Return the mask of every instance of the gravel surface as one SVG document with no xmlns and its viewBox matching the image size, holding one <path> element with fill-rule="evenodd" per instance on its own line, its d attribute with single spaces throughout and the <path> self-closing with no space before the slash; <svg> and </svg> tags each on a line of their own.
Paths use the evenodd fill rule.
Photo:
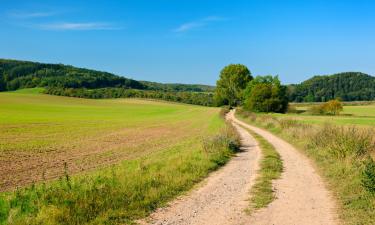
<svg viewBox="0 0 375 225">
<path fill-rule="evenodd" d="M 277 199 L 271 203 L 268 207 L 260 210 L 251 216 L 250 224 L 262 224 L 266 225 L 270 224 L 281 225 L 324 225 L 339 224 L 335 208 L 335 202 L 328 192 L 322 179 L 317 173 L 308 158 L 287 142 L 264 130 L 247 124 L 238 120 L 234 116 L 233 110 L 230 115 L 235 123 L 252 130 L 263 137 L 271 143 L 279 153 L 283 161 L 284 170 L 280 179 L 276 180 L 274 184 Z"/>
<path fill-rule="evenodd" d="M 141 221 L 140 224 L 171 225 L 232 225 L 238 225 L 240 221 L 245 220 L 248 216 L 244 211 L 248 206 L 249 191 L 255 179 L 256 171 L 258 167 L 258 163 L 260 156 L 260 151 L 254 140 L 246 130 L 237 125 L 234 125 L 241 137 L 243 146 L 240 152 L 227 163 L 224 167 L 213 173 L 201 184 L 191 192 L 174 201 L 167 207 L 159 209 L 148 218 L 147 221 Z"/>
<path fill-rule="evenodd" d="M 249 224 L 262 225 L 324 225 L 339 224 L 336 214 L 334 201 L 325 187 L 323 180 L 316 172 L 309 159 L 288 143 L 265 130 L 247 124 L 235 118 L 233 110 L 227 115 L 227 119 L 231 120 L 241 137 L 243 146 L 241 151 L 224 167 L 213 173 L 192 191 L 172 202 L 167 207 L 159 209 L 144 221 L 140 221 L 140 224 L 167 225 L 235 225 Z M 250 216 L 244 211 L 248 208 L 249 191 L 255 180 L 261 156 L 261 151 L 253 138 L 243 127 L 252 130 L 269 141 L 280 154 L 283 161 L 284 169 L 282 177 L 274 182 L 275 193 L 277 198 L 266 208 L 256 211 Z"/>
</svg>

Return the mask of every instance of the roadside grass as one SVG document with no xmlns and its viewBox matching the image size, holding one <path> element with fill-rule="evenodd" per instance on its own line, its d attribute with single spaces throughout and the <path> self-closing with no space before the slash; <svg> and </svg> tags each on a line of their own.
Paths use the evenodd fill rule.
<svg viewBox="0 0 375 225">
<path fill-rule="evenodd" d="M 317 166 L 319 172 L 323 177 L 337 200 L 338 208 L 338 212 L 342 223 L 347 224 L 366 224 L 370 225 L 374 224 L 375 218 L 375 179 L 375 163 L 371 156 L 375 151 L 375 132 L 374 128 L 343 126 L 328 124 L 321 125 L 302 123 L 300 121 L 286 118 L 275 117 L 271 115 L 260 115 L 238 110 L 237 115 L 243 121 L 266 129 L 281 137 L 301 150 L 314 161 Z"/>
<path fill-rule="evenodd" d="M 251 130 L 246 128 L 244 128 L 256 139 L 259 145 L 262 152 L 262 159 L 260 163 L 260 168 L 258 177 L 257 177 L 254 185 L 251 190 L 250 195 L 250 206 L 247 212 L 251 213 L 258 209 L 267 207 L 276 197 L 275 196 L 273 188 L 273 180 L 280 178 L 281 174 L 283 170 L 283 164 L 279 153 L 275 150 L 274 146 L 265 139 Z"/>
<path fill-rule="evenodd" d="M 164 205 L 170 200 L 187 191 L 204 178 L 212 171 L 225 164 L 239 147 L 239 139 L 233 128 L 219 117 L 219 110 L 215 108 L 210 108 L 132 100 L 85 100 L 34 94 L 8 93 L 1 93 L 2 97 L 0 101 L 6 108 L 0 110 L 0 120 L 10 126 L 16 126 L 28 123 L 35 123 L 34 118 L 46 117 L 45 123 L 56 119 L 65 128 L 62 133 L 67 132 L 70 125 L 77 127 L 75 123 L 84 124 L 92 121 L 84 116 L 93 117 L 99 122 L 97 129 L 102 132 L 112 131 L 119 126 L 128 126 L 133 129 L 139 128 L 144 131 L 165 122 L 169 126 L 179 126 L 186 135 L 174 134 L 180 138 L 174 139 L 163 136 L 151 145 L 145 145 L 151 150 L 132 159 L 124 160 L 101 169 L 84 171 L 74 175 L 70 174 L 72 163 L 64 163 L 65 168 L 59 179 L 51 181 L 45 179 L 32 185 L 5 192 L 0 193 L 0 224 L 26 224 L 30 225 L 43 224 L 134 224 L 136 220 L 147 216 L 155 209 Z M 25 108 L 30 109 L 30 113 L 23 118 L 18 118 L 10 112 L 17 112 Z M 17 141 L 28 141 L 27 134 L 23 129 L 16 131 L 22 138 Z M 60 135 L 64 142 L 69 142 L 71 135 Z M 7 150 L 11 144 L 3 145 L 5 151 L 16 153 L 16 149 Z M 149 137 L 145 137 L 138 142 L 147 143 Z M 33 148 L 34 154 L 38 154 L 38 148 Z M 168 144 L 159 146 L 158 142 L 164 142 Z M 193 125 L 187 127 L 186 121 Z M 77 139 L 87 137 L 78 135 Z M 38 105 L 44 109 L 38 111 Z M 37 128 L 32 132 L 38 132 Z M 119 123 L 114 125 L 115 120 Z"/>
</svg>

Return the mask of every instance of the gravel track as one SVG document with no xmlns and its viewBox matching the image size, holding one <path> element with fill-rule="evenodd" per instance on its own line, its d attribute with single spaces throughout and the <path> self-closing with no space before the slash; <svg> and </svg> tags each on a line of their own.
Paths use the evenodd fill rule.
<svg viewBox="0 0 375 225">
<path fill-rule="evenodd" d="M 242 150 L 222 168 L 213 173 L 192 191 L 172 202 L 166 208 L 160 208 L 144 221 L 140 221 L 140 224 L 167 225 L 235 225 L 249 224 L 262 225 L 328 225 L 339 224 L 336 214 L 334 201 L 325 187 L 323 180 L 316 172 L 309 159 L 288 143 L 265 130 L 250 125 L 235 118 L 233 110 L 227 116 L 241 136 Z M 254 212 L 250 217 L 244 210 L 249 206 L 249 192 L 255 180 L 261 156 L 261 152 L 256 142 L 246 129 L 250 129 L 270 142 L 280 154 L 283 161 L 284 170 L 280 179 L 274 181 L 275 194 L 277 198 L 267 207 Z"/>
</svg>

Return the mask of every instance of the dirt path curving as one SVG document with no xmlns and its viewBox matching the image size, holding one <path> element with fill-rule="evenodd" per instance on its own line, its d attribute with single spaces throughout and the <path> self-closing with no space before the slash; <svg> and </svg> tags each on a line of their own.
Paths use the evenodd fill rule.
<svg viewBox="0 0 375 225">
<path fill-rule="evenodd" d="M 262 224 L 266 225 L 270 224 L 281 225 L 322 225 L 339 224 L 336 214 L 334 201 L 327 190 L 321 178 L 316 172 L 308 158 L 299 152 L 290 144 L 267 131 L 247 124 L 235 118 L 233 110 L 229 115 L 235 123 L 252 130 L 266 139 L 271 143 L 280 154 L 283 160 L 284 170 L 282 177 L 274 182 L 274 186 L 276 190 L 277 199 L 270 204 L 267 208 L 260 210 L 251 216 L 249 224 Z"/>
<path fill-rule="evenodd" d="M 244 211 L 248 206 L 249 190 L 254 181 L 260 155 L 260 151 L 255 141 L 246 130 L 235 124 L 235 126 L 241 136 L 243 148 L 227 165 L 217 171 L 212 173 L 202 184 L 187 195 L 180 198 L 171 203 L 168 207 L 159 209 L 148 218 L 148 222 L 139 222 L 142 224 L 168 225 L 238 225 L 240 221 L 244 221 L 248 216 Z"/>
<path fill-rule="evenodd" d="M 285 141 L 262 129 L 247 124 L 235 118 L 233 110 L 226 116 L 233 124 L 241 136 L 243 147 L 242 151 L 225 166 L 212 174 L 198 187 L 186 195 L 172 202 L 169 206 L 159 209 L 144 221 L 140 221 L 140 224 L 165 225 L 263 225 L 331 225 L 339 223 L 336 215 L 334 202 L 326 189 L 322 180 L 316 172 L 308 159 Z M 282 177 L 274 182 L 274 186 L 277 198 L 268 207 L 255 212 L 250 216 L 244 211 L 249 205 L 249 191 L 255 180 L 261 152 L 253 137 L 242 127 L 252 130 L 269 141 L 281 155 L 284 167 Z"/>
</svg>

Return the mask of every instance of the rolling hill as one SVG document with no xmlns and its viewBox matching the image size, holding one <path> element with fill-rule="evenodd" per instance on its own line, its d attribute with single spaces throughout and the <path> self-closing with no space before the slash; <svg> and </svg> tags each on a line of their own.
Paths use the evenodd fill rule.
<svg viewBox="0 0 375 225">
<path fill-rule="evenodd" d="M 296 102 L 322 102 L 337 98 L 340 98 L 344 101 L 366 101 L 375 99 L 375 77 L 359 72 L 345 72 L 332 75 L 320 76 L 315 76 L 299 84 L 289 86 L 289 100 Z"/>
<path fill-rule="evenodd" d="M 40 63 L 36 62 L 14 60 L 4 59 L 0 59 L 0 91 L 9 91 L 23 88 L 44 87 L 75 88 L 85 88 L 89 89 L 106 88 L 119 88 L 145 90 L 188 92 L 212 92 L 215 88 L 209 85 L 189 84 L 164 84 L 155 82 L 143 81 L 138 81 L 120 76 L 111 73 L 75 67 L 69 65 Z"/>
</svg>

